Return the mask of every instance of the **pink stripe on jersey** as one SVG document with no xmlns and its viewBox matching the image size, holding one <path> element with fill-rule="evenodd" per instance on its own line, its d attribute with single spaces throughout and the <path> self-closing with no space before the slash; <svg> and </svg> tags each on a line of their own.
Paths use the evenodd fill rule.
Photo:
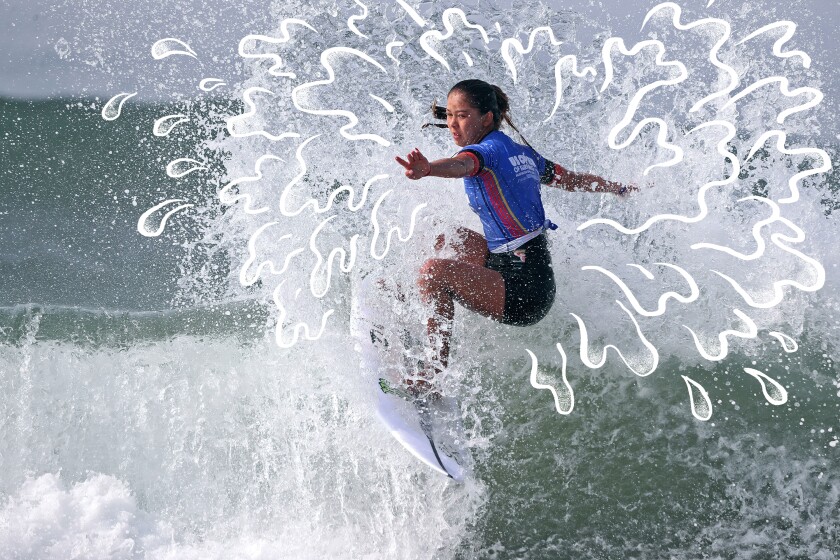
<svg viewBox="0 0 840 560">
<path fill-rule="evenodd" d="M 491 205 L 494 212 L 505 228 L 512 239 L 520 237 L 528 233 L 516 217 L 510 208 L 504 196 L 500 185 L 494 173 L 490 169 L 485 169 L 479 176 L 483 183 Z"/>
</svg>

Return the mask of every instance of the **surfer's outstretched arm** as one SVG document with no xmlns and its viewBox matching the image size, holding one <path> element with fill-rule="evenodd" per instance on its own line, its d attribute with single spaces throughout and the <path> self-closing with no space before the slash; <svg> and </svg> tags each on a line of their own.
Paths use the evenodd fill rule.
<svg viewBox="0 0 840 560">
<path fill-rule="evenodd" d="M 607 180 L 593 174 L 573 172 L 553 162 L 546 160 L 546 167 L 540 181 L 550 187 L 559 188 L 574 192 L 578 191 L 585 192 L 612 193 L 620 195 L 639 190 L 635 185 L 624 185 L 620 183 Z"/>
<path fill-rule="evenodd" d="M 475 159 L 466 154 L 460 153 L 453 157 L 430 161 L 418 149 L 416 148 L 410 152 L 405 160 L 398 156 L 394 159 L 406 169 L 405 174 L 407 178 L 415 180 L 430 176 L 446 178 L 463 178 L 475 171 Z"/>
</svg>

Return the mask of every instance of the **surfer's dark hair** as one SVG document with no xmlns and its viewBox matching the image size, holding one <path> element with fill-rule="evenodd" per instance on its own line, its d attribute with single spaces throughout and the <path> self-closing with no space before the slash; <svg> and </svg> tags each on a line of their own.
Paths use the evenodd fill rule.
<svg viewBox="0 0 840 560">
<path fill-rule="evenodd" d="M 530 146 L 512 121 L 510 115 L 510 105 L 508 96 L 497 86 L 478 79 L 468 79 L 457 83 L 450 89 L 449 94 L 458 91 L 465 95 L 470 105 L 478 110 L 481 115 L 492 112 L 493 116 L 493 130 L 499 130 L 503 122 L 511 127 L 519 136 L 526 145 Z M 435 99 L 432 105 L 432 114 L 435 119 L 446 120 L 446 107 L 439 107 Z M 424 126 L 436 126 L 440 128 L 448 128 L 446 124 L 434 123 L 428 123 Z"/>
</svg>

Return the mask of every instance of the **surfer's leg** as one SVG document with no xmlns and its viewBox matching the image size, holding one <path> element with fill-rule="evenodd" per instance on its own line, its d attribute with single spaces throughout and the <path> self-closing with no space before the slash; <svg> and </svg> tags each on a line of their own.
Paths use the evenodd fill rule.
<svg viewBox="0 0 840 560">
<path fill-rule="evenodd" d="M 455 253 L 455 260 L 469 263 L 478 266 L 485 266 L 488 250 L 487 243 L 483 235 L 467 228 L 459 227 L 454 234 L 448 239 L 444 234 L 440 234 L 436 241 L 435 250 L 439 252 L 443 250 L 448 245 Z"/>
<path fill-rule="evenodd" d="M 430 259 L 421 267 L 418 282 L 422 299 L 430 306 L 431 315 L 427 320 L 427 329 L 433 362 L 429 371 L 421 372 L 428 380 L 438 371 L 447 366 L 449 353 L 451 326 L 454 315 L 454 303 L 457 302 L 468 309 L 500 322 L 504 314 L 505 290 L 504 279 L 500 273 L 475 264 L 452 259 Z"/>
</svg>

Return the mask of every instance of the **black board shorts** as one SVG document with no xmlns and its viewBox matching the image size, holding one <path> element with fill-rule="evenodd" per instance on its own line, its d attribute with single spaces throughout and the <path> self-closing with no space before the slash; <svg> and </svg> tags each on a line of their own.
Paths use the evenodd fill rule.
<svg viewBox="0 0 840 560">
<path fill-rule="evenodd" d="M 555 298 L 556 286 L 546 235 L 544 232 L 514 251 L 503 253 L 489 253 L 485 264 L 486 268 L 499 272 L 503 276 L 505 284 L 505 299 L 502 323 L 519 326 L 529 326 L 541 321 L 552 307 Z"/>
</svg>

